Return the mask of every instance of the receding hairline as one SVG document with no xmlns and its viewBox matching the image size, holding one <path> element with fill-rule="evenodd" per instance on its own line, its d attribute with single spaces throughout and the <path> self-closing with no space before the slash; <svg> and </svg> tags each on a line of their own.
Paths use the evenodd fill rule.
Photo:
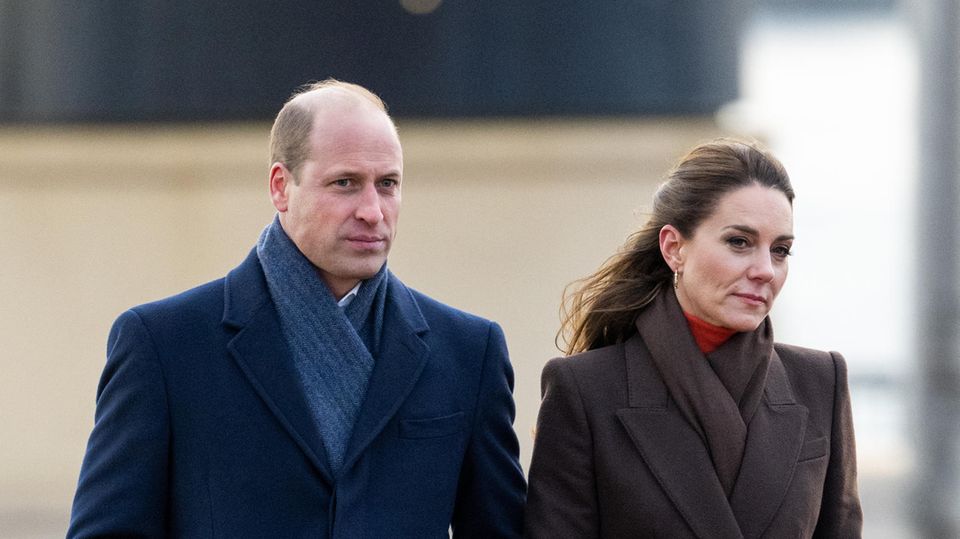
<svg viewBox="0 0 960 539">
<path fill-rule="evenodd" d="M 374 117 L 379 113 L 390 125 L 395 135 L 398 135 L 396 125 L 388 113 L 385 105 L 379 97 L 361 86 L 340 81 L 323 81 L 296 95 L 288 102 L 288 106 L 297 107 L 310 117 L 311 128 L 309 137 L 315 136 L 318 120 L 328 114 L 339 110 L 364 109 L 368 111 L 374 111 Z"/>
<path fill-rule="evenodd" d="M 281 163 L 289 168 L 294 174 L 295 179 L 300 166 L 308 158 L 310 141 L 315 135 L 321 117 L 338 110 L 364 110 L 363 114 L 373 113 L 373 117 L 380 115 L 388 123 L 399 143 L 396 125 L 391 118 L 383 101 L 374 93 L 360 85 L 330 78 L 322 81 L 309 83 L 300 87 L 287 99 L 274 121 L 270 135 L 270 164 Z"/>
<path fill-rule="evenodd" d="M 369 103 L 389 117 L 386 105 L 381 98 L 369 90 L 359 85 L 334 79 L 328 79 L 321 81 L 307 84 L 298 89 L 285 104 L 300 107 L 313 111 L 318 106 L 323 106 L 327 100 L 342 101 L 351 101 L 359 103 Z"/>
</svg>

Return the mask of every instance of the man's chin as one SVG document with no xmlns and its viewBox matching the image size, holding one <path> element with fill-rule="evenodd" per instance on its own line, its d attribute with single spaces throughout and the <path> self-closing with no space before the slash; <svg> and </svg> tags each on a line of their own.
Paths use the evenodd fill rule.
<svg viewBox="0 0 960 539">
<path fill-rule="evenodd" d="M 380 259 L 363 265 L 362 267 L 358 267 L 352 272 L 351 277 L 358 280 L 365 280 L 374 277 L 380 270 L 386 262 L 386 259 Z"/>
</svg>

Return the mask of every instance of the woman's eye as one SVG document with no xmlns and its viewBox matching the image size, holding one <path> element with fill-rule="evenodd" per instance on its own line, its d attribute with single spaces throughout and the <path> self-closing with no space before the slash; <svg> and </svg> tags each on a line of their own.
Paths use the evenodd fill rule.
<svg viewBox="0 0 960 539">
<path fill-rule="evenodd" d="M 736 248 L 740 248 L 747 247 L 749 244 L 746 238 L 740 237 L 734 237 L 727 239 L 727 243 L 731 246 Z"/>
<path fill-rule="evenodd" d="M 773 248 L 774 255 L 781 258 L 785 258 L 792 255 L 792 252 L 789 247 L 785 246 L 778 246 Z"/>
</svg>

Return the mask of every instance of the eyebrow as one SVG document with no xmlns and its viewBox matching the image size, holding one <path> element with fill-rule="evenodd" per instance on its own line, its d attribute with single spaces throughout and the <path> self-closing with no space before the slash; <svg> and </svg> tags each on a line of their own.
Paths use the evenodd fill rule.
<svg viewBox="0 0 960 539">
<path fill-rule="evenodd" d="M 346 168 L 331 169 L 331 170 L 323 172 L 322 174 L 328 177 L 344 177 L 353 178 L 364 175 L 353 168 L 346 167 Z M 376 177 L 379 179 L 386 178 L 400 179 L 402 176 L 401 170 L 395 169 L 391 169 Z"/>
<path fill-rule="evenodd" d="M 733 229 L 748 234 L 755 236 L 759 236 L 759 231 L 752 227 L 745 225 L 729 225 L 723 228 L 726 229 Z M 777 237 L 774 241 L 783 241 L 794 240 L 796 236 L 792 235 L 782 235 Z"/>
</svg>

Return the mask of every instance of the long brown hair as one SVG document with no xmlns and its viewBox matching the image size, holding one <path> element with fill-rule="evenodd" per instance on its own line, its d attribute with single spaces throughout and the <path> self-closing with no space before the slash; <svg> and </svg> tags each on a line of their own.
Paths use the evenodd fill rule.
<svg viewBox="0 0 960 539">
<path fill-rule="evenodd" d="M 561 327 L 557 338 L 565 343 L 564 353 L 572 354 L 624 341 L 636 332 L 635 321 L 638 314 L 671 281 L 673 274 L 660 252 L 659 234 L 662 227 L 670 223 L 685 236 L 691 237 L 698 226 L 711 215 L 721 197 L 731 191 L 755 183 L 782 191 L 792 205 L 794 192 L 784 167 L 772 154 L 757 143 L 721 138 L 699 145 L 686 154 L 670 172 L 653 197 L 653 206 L 650 218 L 641 228 L 630 235 L 618 252 L 605 261 L 595 273 L 571 284 L 566 289 L 561 307 Z"/>
</svg>

